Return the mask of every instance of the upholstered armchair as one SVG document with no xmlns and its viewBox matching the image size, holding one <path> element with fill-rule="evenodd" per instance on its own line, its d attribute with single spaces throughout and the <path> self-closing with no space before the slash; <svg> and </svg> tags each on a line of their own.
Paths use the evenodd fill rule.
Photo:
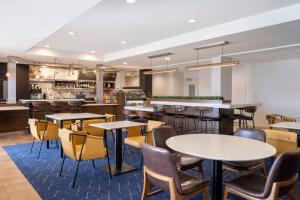
<svg viewBox="0 0 300 200">
<path fill-rule="evenodd" d="M 130 128 L 128 129 L 126 138 L 124 140 L 124 144 L 123 154 L 125 151 L 125 146 L 127 145 L 140 149 L 142 144 L 145 143 L 147 143 L 153 145 L 153 140 L 152 131 L 153 129 L 164 125 L 164 122 L 151 120 L 148 120 L 147 125 L 147 127 L 145 132 L 144 134 L 140 127 L 136 127 Z M 143 161 L 143 157 L 141 160 L 141 164 L 140 168 L 142 168 Z"/>
<path fill-rule="evenodd" d="M 103 123 L 107 122 L 106 121 L 106 119 L 93 119 L 91 120 L 84 120 L 82 123 L 82 131 L 86 132 L 90 135 L 98 136 L 100 137 L 104 137 L 104 129 L 97 128 L 89 126 L 92 124 Z"/>
<path fill-rule="evenodd" d="M 77 166 L 72 185 L 73 189 L 74 188 L 78 172 L 79 166 L 81 161 L 91 160 L 94 161 L 95 159 L 106 158 L 108 163 L 109 169 L 110 178 L 111 176 L 111 172 L 109 156 L 108 150 L 105 145 L 103 137 L 96 136 L 92 135 L 88 135 L 86 132 L 76 131 L 69 130 L 64 128 L 59 130 L 59 135 L 61 142 L 63 148 L 64 154 L 59 174 L 61 176 L 64 164 L 66 157 L 68 157 L 77 162 Z"/>
<path fill-rule="evenodd" d="M 33 137 L 33 141 L 30 150 L 30 154 L 32 151 L 32 150 L 35 140 L 39 141 L 41 142 L 38 154 L 38 159 L 40 156 L 40 155 L 42 147 L 44 141 L 47 141 L 56 140 L 56 144 L 57 146 L 58 132 L 58 125 L 54 123 L 46 122 L 48 121 L 43 121 L 35 119 L 29 119 L 28 124 L 29 122 L 30 131 Z"/>
<path fill-rule="evenodd" d="M 204 200 L 209 200 L 210 198 L 208 186 L 209 186 L 209 182 L 203 179 L 197 178 L 188 174 L 178 170 L 177 165 L 172 155 L 168 150 L 157 147 L 144 143 L 141 147 L 143 156 L 145 161 L 144 172 L 144 184 L 142 196 L 141 200 L 144 200 L 148 197 L 156 194 L 161 191 L 170 192 L 171 200 L 179 200 L 187 199 L 202 193 Z M 151 192 L 151 188 L 155 186 L 161 190 Z"/>
<path fill-rule="evenodd" d="M 249 200 L 272 200 L 279 199 L 283 196 L 289 196 L 290 199 L 295 200 L 297 199 L 297 187 L 298 173 L 300 165 L 299 161 L 300 159 L 300 150 L 295 152 L 289 152 L 281 154 L 275 161 L 271 168 L 269 173 L 267 177 L 255 174 L 244 175 L 232 180 L 225 182 L 224 200 L 228 200 L 229 194 L 234 194 Z"/>
<path fill-rule="evenodd" d="M 234 174 L 234 173 L 245 174 L 254 173 L 252 172 L 260 171 L 261 175 L 265 175 L 265 168 L 264 161 L 262 160 L 258 160 L 254 161 L 248 161 L 240 162 L 224 161 L 223 164 L 223 169 L 228 171 Z M 237 130 L 234 134 L 235 136 L 247 138 L 257 140 L 262 142 L 266 142 L 266 133 L 262 130 L 258 130 L 242 128 Z"/>
</svg>

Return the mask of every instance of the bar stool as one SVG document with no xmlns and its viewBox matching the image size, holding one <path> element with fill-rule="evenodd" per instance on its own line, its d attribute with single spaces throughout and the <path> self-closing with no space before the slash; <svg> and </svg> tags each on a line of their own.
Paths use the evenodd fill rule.
<svg viewBox="0 0 300 200">
<path fill-rule="evenodd" d="M 73 113 L 80 113 L 81 111 L 81 105 L 84 103 L 80 101 L 70 101 L 71 102 L 68 102 L 69 107 L 70 105 L 70 111 Z"/>
<path fill-rule="evenodd" d="M 184 129 L 186 126 L 186 122 L 187 116 L 183 113 L 186 109 L 186 107 L 184 106 L 175 106 L 175 110 L 174 115 L 172 119 L 172 125 L 174 129 L 181 129 L 181 132 L 183 135 Z M 177 127 L 176 126 L 177 121 L 178 123 L 178 119 L 180 123 L 181 121 L 181 126 Z"/>
<path fill-rule="evenodd" d="M 209 113 L 213 112 L 213 109 L 211 108 L 203 108 L 202 111 L 200 109 L 200 117 L 201 115 L 200 119 L 203 123 L 204 120 L 205 124 L 205 132 L 208 133 L 208 122 L 210 122 L 211 126 L 211 130 L 210 130 L 211 132 L 215 131 L 215 124 L 216 122 L 221 123 L 221 119 L 220 117 L 208 116 L 203 114 L 205 113 Z"/>
<path fill-rule="evenodd" d="M 32 117 L 36 119 L 42 120 L 45 119 L 45 115 L 50 114 L 54 113 L 53 112 L 52 107 L 50 104 L 51 103 L 45 102 L 32 102 Z"/>
</svg>

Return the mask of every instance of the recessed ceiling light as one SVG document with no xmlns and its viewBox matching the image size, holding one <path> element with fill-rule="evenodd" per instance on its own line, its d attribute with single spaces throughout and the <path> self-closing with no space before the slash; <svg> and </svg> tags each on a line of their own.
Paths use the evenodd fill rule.
<svg viewBox="0 0 300 200">
<path fill-rule="evenodd" d="M 69 34 L 67 35 L 71 35 L 72 36 L 76 34 L 75 32 L 71 31 L 67 33 Z"/>
<path fill-rule="evenodd" d="M 195 23 L 196 21 L 196 19 L 189 19 L 188 22 L 191 23 Z"/>
<path fill-rule="evenodd" d="M 123 65 L 127 65 L 129 63 L 125 62 L 124 61 Z"/>
<path fill-rule="evenodd" d="M 126 42 L 128 41 L 122 41 L 119 43 L 124 44 L 128 43 Z"/>
<path fill-rule="evenodd" d="M 90 53 L 95 54 L 95 51 L 93 50 L 91 50 Z"/>
<path fill-rule="evenodd" d="M 46 44 L 45 47 L 47 48 L 51 48 L 51 45 L 50 44 Z"/>
<path fill-rule="evenodd" d="M 126 0 L 127 2 L 127 3 L 131 4 L 136 2 L 136 0 Z"/>
</svg>

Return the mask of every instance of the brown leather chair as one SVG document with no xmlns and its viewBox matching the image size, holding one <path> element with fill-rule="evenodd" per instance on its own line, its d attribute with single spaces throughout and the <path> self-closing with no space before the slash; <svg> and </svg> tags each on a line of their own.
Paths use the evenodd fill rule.
<svg viewBox="0 0 300 200">
<path fill-rule="evenodd" d="M 223 164 L 223 169 L 229 171 L 233 173 L 242 173 L 247 174 L 255 172 L 260 170 L 261 174 L 265 176 L 265 168 L 264 161 L 262 160 L 258 160 L 256 161 L 236 162 L 224 161 Z M 241 128 L 243 129 L 238 129 L 234 134 L 235 136 L 247 138 L 257 140 L 262 142 L 266 142 L 266 134 L 263 130 L 259 130 L 249 129 Z"/>
<path fill-rule="evenodd" d="M 300 165 L 299 161 L 300 159 L 300 150 L 295 152 L 289 152 L 281 154 L 275 161 L 269 173 L 268 177 L 261 176 L 254 174 L 246 175 L 230 181 L 225 183 L 224 200 L 227 200 L 229 194 L 233 194 L 252 200 L 264 199 L 265 200 L 274 200 L 284 195 L 288 195 L 292 200 L 297 200 L 297 186 L 298 172 Z"/>
<path fill-rule="evenodd" d="M 205 200 L 207 200 L 210 198 L 208 189 L 209 183 L 207 180 L 200 179 L 180 171 L 177 169 L 176 164 L 171 153 L 168 150 L 160 148 L 144 143 L 142 145 L 142 151 L 144 159 L 145 164 L 144 169 L 144 186 L 142 196 L 142 200 L 145 200 L 147 196 L 150 196 L 156 194 L 161 191 L 171 192 L 170 193 L 171 200 L 186 199 L 199 194 L 203 193 Z M 161 189 L 161 190 L 150 193 L 152 186 L 155 186 Z"/>
<path fill-rule="evenodd" d="M 167 126 L 153 129 L 152 133 L 153 135 L 153 140 L 154 146 L 165 149 L 171 152 L 173 157 L 175 158 L 177 166 L 179 170 L 184 171 L 195 168 L 198 168 L 198 171 L 201 178 L 203 178 L 203 170 L 202 165 L 203 159 L 192 156 L 186 155 L 179 153 L 176 152 L 169 148 L 166 144 L 166 140 L 169 138 L 177 135 L 177 133 L 175 129 L 171 127 Z"/>
</svg>

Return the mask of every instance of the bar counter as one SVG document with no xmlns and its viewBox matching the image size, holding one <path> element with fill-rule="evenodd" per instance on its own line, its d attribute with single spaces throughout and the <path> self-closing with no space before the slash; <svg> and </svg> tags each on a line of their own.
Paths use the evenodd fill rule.
<svg viewBox="0 0 300 200">
<path fill-rule="evenodd" d="M 24 106 L 4 104 L 1 104 L 0 107 L 0 133 L 6 132 L 23 131 L 25 130 L 28 124 L 29 108 Z"/>
</svg>

